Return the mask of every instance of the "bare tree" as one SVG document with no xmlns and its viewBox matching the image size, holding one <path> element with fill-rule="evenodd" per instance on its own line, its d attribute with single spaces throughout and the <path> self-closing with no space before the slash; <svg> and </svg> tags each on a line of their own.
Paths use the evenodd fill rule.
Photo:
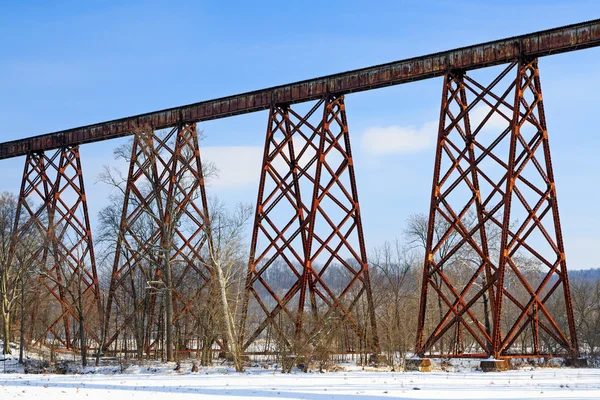
<svg viewBox="0 0 600 400">
<path fill-rule="evenodd" d="M 11 330 L 10 326 L 13 313 L 20 299 L 25 295 L 24 282 L 26 272 L 30 269 L 39 248 L 41 241 L 33 225 L 20 223 L 19 232 L 15 231 L 17 199 L 13 194 L 4 191 L 0 196 L 0 288 L 2 327 L 2 336 L 4 343 L 3 351 L 5 355 L 10 353 Z"/>
<path fill-rule="evenodd" d="M 600 278 L 583 278 L 576 280 L 571 279 L 571 289 L 577 332 L 582 353 L 597 357 L 600 353 Z"/>
<path fill-rule="evenodd" d="M 159 279 L 161 288 L 161 304 L 165 309 L 165 320 L 163 326 L 166 339 L 166 359 L 173 362 L 174 356 L 173 322 L 174 318 L 173 302 L 174 290 L 173 273 L 178 261 L 172 255 L 177 254 L 180 229 L 185 223 L 185 204 L 193 203 L 202 196 L 197 176 L 191 173 L 187 164 L 178 169 L 179 162 L 193 164 L 194 150 L 188 146 L 177 147 L 177 135 L 170 136 L 174 133 L 155 132 L 150 128 L 136 130 L 135 140 L 117 148 L 114 152 L 116 158 L 130 163 L 142 175 L 135 183 L 135 194 L 128 194 L 128 178 L 115 168 L 106 167 L 97 179 L 113 188 L 111 204 L 100 212 L 101 232 L 100 236 L 107 249 L 115 249 L 117 240 L 120 240 L 122 253 L 127 253 L 139 263 L 145 263 L 146 269 L 136 265 L 130 266 L 129 275 L 131 285 L 130 292 L 133 297 L 134 319 L 138 356 L 141 357 L 144 340 L 152 326 L 144 326 L 153 319 L 147 317 L 149 296 L 153 295 L 153 291 L 147 288 L 147 283 Z M 140 210 L 140 214 L 128 229 L 135 234 L 135 240 L 125 240 L 126 232 L 122 232 L 122 223 L 127 211 L 120 208 L 126 199 L 129 206 Z M 203 163 L 201 173 L 205 180 L 214 176 L 218 172 L 212 163 Z M 140 288 L 136 275 L 146 281 Z M 157 285 L 149 285 L 150 289 Z"/>
<path fill-rule="evenodd" d="M 80 350 L 81 360 L 83 368 L 87 366 L 87 337 L 85 328 L 85 324 L 87 317 L 87 313 L 84 307 L 83 293 L 81 281 L 83 275 L 82 268 L 78 268 L 74 271 L 68 271 L 63 261 L 58 264 L 60 270 L 60 274 L 68 279 L 61 279 L 44 271 L 40 274 L 45 278 L 50 280 L 64 291 L 70 298 L 76 314 L 78 318 Z"/>
<path fill-rule="evenodd" d="M 426 249 L 427 243 L 428 225 L 429 221 L 426 215 L 420 213 L 411 215 L 407 218 L 407 224 L 404 231 L 410 249 L 416 249 L 423 252 L 423 256 Z M 436 260 L 444 259 L 453 248 L 460 240 L 460 235 L 456 230 L 452 230 L 440 246 L 436 256 Z M 438 243 L 450 229 L 450 225 L 445 219 L 437 218 L 433 228 L 433 243 Z M 444 307 L 440 296 L 436 296 L 439 316 L 439 320 L 443 320 Z M 434 275 L 435 284 L 439 287 L 441 284 L 439 273 Z M 444 337 L 440 342 L 440 350 L 443 354 L 445 348 Z"/>
<path fill-rule="evenodd" d="M 242 283 L 244 275 L 246 254 L 245 253 L 247 247 L 244 241 L 244 234 L 248 222 L 253 214 L 251 205 L 238 204 L 234 211 L 228 212 L 222 203 L 215 201 L 212 205 L 211 222 L 208 233 L 211 238 L 208 243 L 208 263 L 212 270 L 221 304 L 221 314 L 228 345 L 237 372 L 243 371 L 243 350 L 240 341 L 240 332 L 238 328 L 238 313 L 244 288 Z"/>
<path fill-rule="evenodd" d="M 9 256 L 10 249 L 13 236 L 13 226 L 15 219 L 16 199 L 11 193 L 0 193 L 0 286 L 3 341 L 4 341 L 3 354 L 10 354 L 10 318 L 14 303 L 14 282 L 16 277 L 12 263 Z"/>
<path fill-rule="evenodd" d="M 374 249 L 372 258 L 370 262 L 373 271 L 372 278 L 376 300 L 379 321 L 378 326 L 381 332 L 380 337 L 392 368 L 395 368 L 395 357 L 399 354 L 401 366 L 403 368 L 407 353 L 414 347 L 414 333 L 416 329 L 416 315 L 414 311 L 418 305 L 418 288 L 416 274 L 419 270 L 420 260 L 414 253 L 403 248 L 400 242 L 397 238 L 393 243 L 386 242 L 381 246 Z"/>
<path fill-rule="evenodd" d="M 19 275 L 20 291 L 20 327 L 19 350 L 19 363 L 24 363 L 25 336 L 26 298 L 27 295 L 35 292 L 36 283 L 31 282 L 31 276 L 37 276 L 37 271 L 39 267 L 38 252 L 37 250 L 42 242 L 38 233 L 28 229 L 28 233 L 21 235 L 15 239 L 16 243 L 13 246 L 12 254 L 14 263 L 16 263 Z"/>
</svg>

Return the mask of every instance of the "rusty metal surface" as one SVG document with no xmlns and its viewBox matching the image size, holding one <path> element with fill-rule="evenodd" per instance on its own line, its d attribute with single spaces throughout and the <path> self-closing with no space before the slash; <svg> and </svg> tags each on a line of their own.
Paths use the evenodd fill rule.
<svg viewBox="0 0 600 400">
<path fill-rule="evenodd" d="M 268 343 L 268 338 L 272 337 L 289 351 L 299 352 L 308 347 L 332 342 L 334 330 L 344 330 L 344 340 L 336 344 L 339 351 L 346 352 L 360 349 L 361 338 L 367 342 L 362 344 L 370 351 L 377 352 L 379 345 L 365 245 L 343 96 L 325 96 L 305 115 L 300 115 L 287 105 L 271 107 L 251 245 L 241 326 L 248 329 L 249 337 L 243 341 L 244 350 L 258 343 Z"/>
<path fill-rule="evenodd" d="M 78 146 L 69 146 L 55 152 L 49 156 L 45 153 L 29 154 L 26 159 L 14 228 L 15 236 L 11 244 L 10 258 L 16 257 L 15 246 L 24 234 L 34 235 L 40 241 L 34 245 L 30 263 L 40 268 L 34 271 L 38 276 L 40 285 L 36 288 L 36 296 L 39 300 L 34 308 L 32 328 L 34 345 L 45 339 L 56 340 L 66 348 L 79 347 L 75 343 L 78 339 L 73 327 L 80 323 L 79 310 L 85 315 L 84 328 L 94 343 L 100 343 L 100 326 L 102 319 L 102 310 L 99 285 L 82 170 Z M 38 315 L 39 306 L 43 306 L 45 317 Z"/>
<path fill-rule="evenodd" d="M 150 337 L 154 330 L 158 330 L 160 316 L 159 307 L 161 299 L 156 290 L 148 290 L 146 281 L 163 282 L 166 274 L 163 257 L 166 248 L 171 256 L 169 262 L 172 267 L 171 288 L 173 295 L 173 323 L 179 325 L 186 344 L 197 337 L 188 336 L 185 327 L 207 324 L 200 318 L 210 289 L 211 271 L 200 252 L 206 248 L 208 221 L 208 204 L 205 191 L 196 124 L 182 124 L 163 136 L 159 136 L 149 128 L 136 133 L 132 148 L 128 175 L 111 279 L 107 297 L 105 326 L 106 338 L 103 348 L 108 348 L 124 331 L 135 332 L 136 318 L 143 318 L 143 313 L 148 312 L 148 320 L 143 345 L 145 354 L 151 354 L 157 343 L 155 337 Z M 148 311 L 140 310 L 133 305 L 135 301 L 138 306 L 148 303 Z"/>
<path fill-rule="evenodd" d="M 460 71 L 450 71 L 445 78 L 428 226 L 417 336 L 416 353 L 422 357 L 481 357 L 508 358 L 561 356 L 578 357 L 579 352 L 552 166 L 537 59 L 512 62 L 487 88 Z M 477 119 L 474 107 L 488 112 L 482 120 Z M 486 125 L 493 125 L 494 134 L 485 131 Z M 509 73 L 516 70 L 516 77 L 511 79 Z"/>
<path fill-rule="evenodd" d="M 192 123 L 269 109 L 272 104 L 290 104 L 319 99 L 329 93 L 340 95 L 440 76 L 450 69 L 470 70 L 515 61 L 521 56 L 538 57 L 600 45 L 600 19 L 594 20 L 538 32 L 413 58 L 260 90 L 134 116 L 0 144 L 0 159 L 22 156 L 32 151 L 56 149 L 62 146 L 88 143 L 130 135 L 136 127 L 149 125 L 156 129 L 171 127 L 179 123 Z"/>
</svg>

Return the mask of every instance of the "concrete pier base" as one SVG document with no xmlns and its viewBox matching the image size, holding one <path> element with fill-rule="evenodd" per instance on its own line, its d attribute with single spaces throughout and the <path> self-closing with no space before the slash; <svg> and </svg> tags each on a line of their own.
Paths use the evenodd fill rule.
<svg viewBox="0 0 600 400">
<path fill-rule="evenodd" d="M 588 360 L 585 358 L 568 358 L 564 361 L 568 367 L 579 368 L 584 368 L 588 367 Z"/>
<path fill-rule="evenodd" d="M 368 358 L 368 364 L 372 366 L 383 366 L 387 364 L 388 364 L 388 359 L 385 355 L 381 354 L 370 354 Z"/>
<path fill-rule="evenodd" d="M 406 362 L 406 370 L 408 371 L 431 372 L 431 360 L 427 359 L 415 358 L 411 358 L 413 359 L 407 359 Z"/>
<path fill-rule="evenodd" d="M 487 360 L 482 360 L 480 363 L 480 367 L 483 372 L 499 372 L 506 371 L 510 368 L 510 364 L 509 360 L 503 359 L 498 360 L 494 359 L 489 359 Z"/>
</svg>

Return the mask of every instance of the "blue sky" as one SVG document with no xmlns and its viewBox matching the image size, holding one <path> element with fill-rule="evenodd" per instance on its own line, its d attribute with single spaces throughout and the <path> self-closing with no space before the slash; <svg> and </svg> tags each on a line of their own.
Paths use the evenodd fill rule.
<svg viewBox="0 0 600 400">
<path fill-rule="evenodd" d="M 361 1 L 327 2 L 206 1 L 172 2 L 148 1 L 112 2 L 108 1 L 2 2 L 0 6 L 0 141 L 10 140 L 347 70 L 600 17 L 599 1 L 383 1 L 372 3 Z M 434 153 L 432 138 L 439 112 L 442 78 L 346 96 L 346 103 L 368 249 L 401 235 L 407 215 L 428 211 Z M 600 247 L 600 214 L 595 208 L 600 194 L 597 161 L 600 144 L 597 121 L 600 86 L 600 48 L 543 58 L 539 61 L 568 262 L 571 269 L 600 267 L 600 256 L 594 250 Z M 255 202 L 267 115 L 263 112 L 200 124 L 206 136 L 202 150 L 205 158 L 215 160 L 222 171 L 220 180 L 213 182 L 208 192 L 232 204 L 238 201 Z M 84 146 L 81 151 L 92 219 L 105 202 L 106 188 L 94 181 L 103 164 L 112 162 L 112 148 L 121 142 L 114 141 Z M 400 147 L 392 152 L 381 153 L 364 136 L 385 129 L 406 132 L 418 143 Z M 24 158 L 0 162 L 0 190 L 18 191 Z M 483 83 L 492 79 L 496 69 L 477 71 L 477 76 Z"/>
</svg>

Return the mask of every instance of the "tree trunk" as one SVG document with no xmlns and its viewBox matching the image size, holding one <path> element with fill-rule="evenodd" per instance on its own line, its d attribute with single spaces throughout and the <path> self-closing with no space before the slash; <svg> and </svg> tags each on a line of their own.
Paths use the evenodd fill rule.
<svg viewBox="0 0 600 400">
<path fill-rule="evenodd" d="M 25 324 L 25 293 L 22 272 L 21 273 L 21 306 L 20 327 L 20 331 L 19 354 L 19 364 L 23 364 L 24 360 L 24 346 L 25 342 L 24 338 Z"/>
<path fill-rule="evenodd" d="M 144 342 L 143 327 L 143 321 L 144 320 L 140 321 L 140 308 L 138 304 L 138 296 L 137 292 L 133 273 L 129 273 L 130 280 L 133 310 L 134 334 L 136 345 L 136 354 L 137 358 L 141 360 L 143 355 L 143 346 Z M 125 344 L 127 341 L 127 336 L 124 332 Z"/>
<path fill-rule="evenodd" d="M 437 296 L 438 309 L 439 315 L 439 320 L 442 321 L 443 317 L 443 312 L 441 296 Z M 445 341 L 443 335 L 442 338 L 440 340 L 440 353 L 443 354 L 444 354 L 445 348 Z"/>
<path fill-rule="evenodd" d="M 87 351 L 86 346 L 87 342 L 86 337 L 86 333 L 84 327 L 84 313 L 80 311 L 79 314 L 80 324 L 79 322 L 80 336 L 80 346 L 81 350 L 82 366 L 85 367 L 87 366 Z"/>
<path fill-rule="evenodd" d="M 220 295 L 223 311 L 226 330 L 227 338 L 229 342 L 229 346 L 237 372 L 242 372 L 243 368 L 239 346 L 236 336 L 235 329 L 235 323 L 231 314 L 227 297 L 225 279 L 220 265 L 216 265 L 216 268 Z"/>
<path fill-rule="evenodd" d="M 4 343 L 3 350 L 3 354 L 10 354 L 10 312 L 3 310 L 2 314 L 3 320 L 3 339 Z"/>
<path fill-rule="evenodd" d="M 82 367 L 87 367 L 87 345 L 86 334 L 84 326 L 84 308 L 83 303 L 82 280 L 82 272 L 80 267 L 78 270 L 78 287 L 77 285 L 78 293 L 78 300 L 77 298 L 78 306 L 79 321 L 80 339 L 80 346 L 82 362 Z"/>
<path fill-rule="evenodd" d="M 104 349 L 105 338 L 104 319 L 102 315 L 101 319 L 100 330 L 101 330 L 100 335 L 100 344 L 99 342 L 95 361 L 95 366 L 99 366 L 100 362 L 101 353 L 103 353 Z"/>
<path fill-rule="evenodd" d="M 8 300 L 8 276 L 6 275 L 6 271 L 3 271 L 3 275 L 0 281 L 2 285 L 0 292 L 2 296 L 2 305 L 1 309 L 3 325 L 3 336 L 2 336 L 4 344 L 3 349 L 3 354 L 10 354 L 10 310 Z"/>
<path fill-rule="evenodd" d="M 166 357 L 168 362 L 174 361 L 173 352 L 173 332 L 172 328 L 173 322 L 173 314 L 172 307 L 173 309 L 172 294 L 172 276 L 171 265 L 169 261 L 169 256 L 168 251 L 165 250 L 163 255 L 164 259 L 165 267 L 166 302 L 165 306 L 166 310 L 166 319 L 165 323 L 166 335 Z"/>
<path fill-rule="evenodd" d="M 201 365 L 204 366 L 210 366 L 212 363 L 212 346 L 213 342 L 208 340 L 204 340 L 203 343 L 202 351 L 201 356 Z"/>
<path fill-rule="evenodd" d="M 484 320 L 486 332 L 490 335 L 491 335 L 491 327 L 489 314 L 489 310 L 487 294 L 484 291 L 483 295 L 484 315 Z"/>
</svg>

